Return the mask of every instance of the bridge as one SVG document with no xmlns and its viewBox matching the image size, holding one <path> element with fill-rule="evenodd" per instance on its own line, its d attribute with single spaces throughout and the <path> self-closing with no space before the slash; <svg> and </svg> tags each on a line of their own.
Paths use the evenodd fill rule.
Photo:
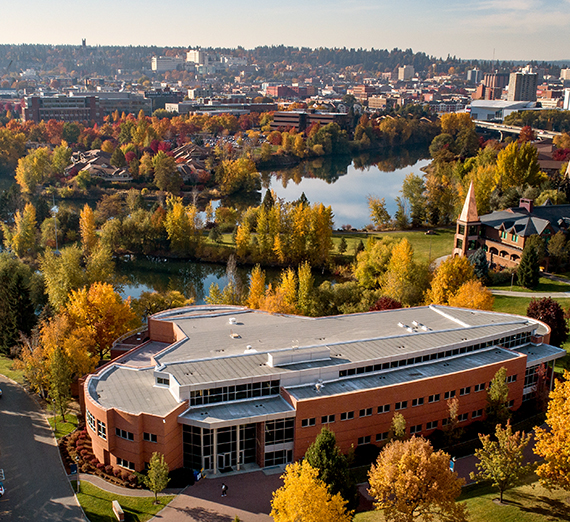
<svg viewBox="0 0 570 522">
<path fill-rule="evenodd" d="M 484 129 L 493 130 L 501 134 L 501 142 L 503 139 L 503 133 L 519 135 L 522 129 L 521 127 L 479 120 L 473 120 L 476 126 Z M 549 131 L 538 129 L 532 129 L 538 139 L 551 139 L 562 134 L 561 132 Z"/>
</svg>

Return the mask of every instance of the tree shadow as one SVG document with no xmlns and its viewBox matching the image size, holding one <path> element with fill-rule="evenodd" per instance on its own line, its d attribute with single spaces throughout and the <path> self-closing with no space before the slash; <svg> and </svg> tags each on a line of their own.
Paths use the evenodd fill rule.
<svg viewBox="0 0 570 522">
<path fill-rule="evenodd" d="M 510 493 L 511 500 L 509 503 L 517 505 L 521 511 L 540 515 L 552 520 L 570 521 L 570 507 L 568 503 L 563 501 L 542 495 L 536 495 L 514 491 Z"/>
<path fill-rule="evenodd" d="M 194 507 L 190 508 L 173 508 L 188 515 L 193 519 L 198 522 L 231 522 L 235 519 L 233 517 L 211 510 L 201 507 Z"/>
</svg>

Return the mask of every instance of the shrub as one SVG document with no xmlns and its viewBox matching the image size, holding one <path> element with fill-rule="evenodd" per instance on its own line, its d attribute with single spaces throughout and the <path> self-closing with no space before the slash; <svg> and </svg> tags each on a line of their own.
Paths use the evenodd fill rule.
<svg viewBox="0 0 570 522">
<path fill-rule="evenodd" d="M 120 476 L 121 480 L 125 481 L 125 482 L 127 481 L 129 476 L 129 472 L 126 470 L 121 470 Z"/>
<path fill-rule="evenodd" d="M 85 449 L 81 449 L 80 454 L 83 457 L 85 457 L 89 455 L 89 451 Z"/>
<path fill-rule="evenodd" d="M 93 456 L 89 461 L 93 466 L 96 466 L 98 464 L 98 460 L 97 458 Z"/>
<path fill-rule="evenodd" d="M 90 471 L 91 467 L 88 463 L 83 463 L 80 468 L 82 473 L 86 473 Z"/>
<path fill-rule="evenodd" d="M 113 470 L 113 475 L 118 478 L 119 478 L 122 470 L 120 468 L 114 467 Z"/>
<path fill-rule="evenodd" d="M 96 466 L 97 469 L 100 470 L 104 470 L 105 466 L 103 463 L 97 463 Z"/>
<path fill-rule="evenodd" d="M 113 473 L 113 466 L 111 465 L 106 465 L 105 468 L 105 473 L 109 475 L 112 475 Z"/>
<path fill-rule="evenodd" d="M 128 478 L 129 483 L 133 485 L 136 485 L 138 481 L 137 475 L 133 473 L 129 475 Z"/>
</svg>

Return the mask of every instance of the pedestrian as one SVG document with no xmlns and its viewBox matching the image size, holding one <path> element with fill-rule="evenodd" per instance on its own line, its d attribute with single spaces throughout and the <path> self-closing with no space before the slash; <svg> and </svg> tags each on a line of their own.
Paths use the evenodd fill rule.
<svg viewBox="0 0 570 522">
<path fill-rule="evenodd" d="M 221 494 L 222 497 L 225 497 L 227 494 L 228 487 L 224 484 L 226 483 L 222 483 L 221 490 L 222 491 Z"/>
</svg>

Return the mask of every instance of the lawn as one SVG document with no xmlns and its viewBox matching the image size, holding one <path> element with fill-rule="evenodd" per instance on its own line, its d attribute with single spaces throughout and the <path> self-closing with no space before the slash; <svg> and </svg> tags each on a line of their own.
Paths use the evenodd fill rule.
<svg viewBox="0 0 570 522">
<path fill-rule="evenodd" d="M 23 384 L 23 373 L 21 370 L 17 370 L 12 368 L 14 360 L 4 356 L 0 356 L 0 374 L 1 374 L 19 383 L 19 384 Z"/>
<path fill-rule="evenodd" d="M 425 231 L 407 231 L 387 232 L 381 233 L 373 232 L 369 234 L 365 233 L 343 233 L 335 232 L 333 237 L 334 251 L 336 252 L 341 238 L 345 237 L 347 244 L 347 255 L 353 256 L 356 247 L 362 239 L 364 245 L 369 237 L 382 238 L 387 237 L 399 240 L 406 238 L 410 243 L 414 251 L 416 261 L 425 262 L 432 261 L 442 256 L 449 255 L 452 253 L 455 229 L 436 229 L 435 234 L 426 235 Z"/>
<path fill-rule="evenodd" d="M 498 491 L 486 485 L 478 485 L 465 488 L 459 500 L 467 502 L 470 522 L 546 522 L 562 520 L 570 521 L 570 497 L 567 491 L 556 490 L 548 491 L 538 483 L 536 475 L 530 474 L 523 485 L 506 492 L 504 496 L 505 504 L 500 505 L 492 501 L 498 498 Z M 355 522 L 384 522 L 384 518 L 380 512 L 371 511 L 358 514 L 354 517 Z"/>
<path fill-rule="evenodd" d="M 496 295 L 493 308 L 493 311 L 517 314 L 526 316 L 526 311 L 531 300 L 531 297 L 518 297 L 502 296 Z M 566 310 L 570 305 L 570 298 L 554 298 Z"/>
<path fill-rule="evenodd" d="M 59 414 L 56 418 L 57 425 L 55 432 L 56 439 L 59 439 L 63 437 L 77 429 L 78 424 L 78 420 L 75 414 L 68 413 L 65 417 L 66 421 L 65 424 L 62 420 L 62 418 Z M 49 410 L 47 413 L 48 421 L 52 429 L 54 428 L 54 416 L 49 414 Z"/>
<path fill-rule="evenodd" d="M 88 518 L 92 522 L 112 522 L 117 520 L 112 511 L 112 500 L 118 500 L 125 513 L 125 522 L 143 522 L 149 520 L 167 505 L 175 496 L 159 496 L 160 505 L 153 505 L 154 497 L 131 497 L 119 496 L 102 490 L 87 482 L 83 481 L 80 487 L 80 491 L 77 495 L 79 501 Z"/>
<path fill-rule="evenodd" d="M 512 291 L 529 293 L 538 292 L 570 292 L 570 284 L 552 280 L 542 277 L 540 277 L 538 286 L 532 290 L 516 285 L 516 275 L 513 282 L 515 283 L 512 287 Z M 490 289 L 505 290 L 511 290 L 510 281 L 503 284 L 489 287 Z"/>
</svg>

